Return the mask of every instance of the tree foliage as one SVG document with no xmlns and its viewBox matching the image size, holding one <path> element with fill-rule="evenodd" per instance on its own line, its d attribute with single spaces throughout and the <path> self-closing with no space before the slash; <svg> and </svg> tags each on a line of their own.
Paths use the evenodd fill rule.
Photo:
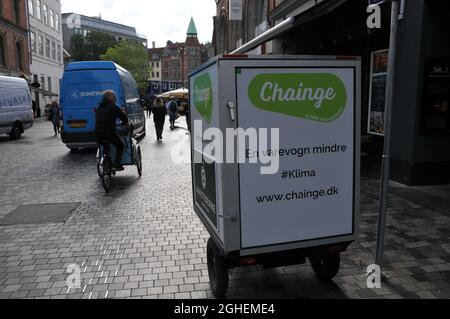
<svg viewBox="0 0 450 319">
<path fill-rule="evenodd" d="M 130 40 L 123 40 L 118 42 L 115 46 L 108 49 L 105 54 L 101 55 L 101 60 L 109 61 L 113 61 L 126 69 L 131 72 L 133 76 L 138 83 L 140 88 L 146 88 L 148 79 L 148 74 L 149 70 L 147 49 L 140 43 Z"/>
<path fill-rule="evenodd" d="M 105 33 L 97 32 L 90 32 L 85 36 L 78 34 L 73 35 L 71 39 L 71 46 L 70 50 L 71 56 L 70 61 L 96 61 L 100 60 L 100 56 L 106 52 L 108 48 L 115 46 L 118 42 L 114 36 Z"/>
</svg>

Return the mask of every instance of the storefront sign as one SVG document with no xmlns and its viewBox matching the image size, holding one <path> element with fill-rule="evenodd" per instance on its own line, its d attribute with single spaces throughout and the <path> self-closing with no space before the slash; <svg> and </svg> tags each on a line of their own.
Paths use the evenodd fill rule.
<svg viewBox="0 0 450 319">
<path fill-rule="evenodd" d="M 388 60 L 389 50 L 384 50 L 380 51 L 372 52 L 371 65 L 370 88 L 369 115 L 368 133 L 375 135 L 384 136 L 385 115 L 386 101 L 386 87 L 388 67 Z"/>
<path fill-rule="evenodd" d="M 450 96 L 450 59 L 427 59 L 426 64 L 426 69 L 425 86 L 422 115 L 421 134 L 440 135 L 445 135 L 450 134 L 450 110 L 449 106 Z"/>
<path fill-rule="evenodd" d="M 234 20 L 238 21 L 242 21 L 243 16 L 242 7 L 242 0 L 229 0 L 229 19 L 230 21 Z"/>
</svg>

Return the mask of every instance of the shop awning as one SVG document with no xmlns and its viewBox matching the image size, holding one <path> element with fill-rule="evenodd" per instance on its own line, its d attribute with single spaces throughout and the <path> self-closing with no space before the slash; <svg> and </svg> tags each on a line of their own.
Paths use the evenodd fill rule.
<svg viewBox="0 0 450 319">
<path fill-rule="evenodd" d="M 270 29 L 260 35 L 254 39 L 245 44 L 234 51 L 230 54 L 243 54 L 256 48 L 262 44 L 271 40 L 277 37 L 293 28 L 318 18 L 332 11 L 348 0 L 324 0 L 315 6 L 296 15 L 288 18 L 282 22 Z"/>
</svg>

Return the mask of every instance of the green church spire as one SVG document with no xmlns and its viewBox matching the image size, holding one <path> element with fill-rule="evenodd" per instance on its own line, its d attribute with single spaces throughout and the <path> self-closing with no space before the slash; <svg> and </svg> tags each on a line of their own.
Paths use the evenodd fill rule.
<svg viewBox="0 0 450 319">
<path fill-rule="evenodd" d="M 191 17 L 191 18 L 187 33 L 188 37 L 196 37 L 198 34 L 197 30 L 193 17 Z"/>
</svg>

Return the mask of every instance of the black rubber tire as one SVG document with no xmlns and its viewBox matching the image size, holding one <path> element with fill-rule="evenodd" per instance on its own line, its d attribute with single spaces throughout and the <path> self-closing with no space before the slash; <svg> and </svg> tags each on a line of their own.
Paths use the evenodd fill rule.
<svg viewBox="0 0 450 319">
<path fill-rule="evenodd" d="M 315 273 L 319 280 L 327 282 L 331 281 L 338 273 L 340 268 L 340 253 L 328 253 L 328 254 L 317 256 L 311 256 L 309 257 L 311 265 Z"/>
<path fill-rule="evenodd" d="M 71 153 L 77 153 L 79 150 L 79 148 L 69 148 Z"/>
<path fill-rule="evenodd" d="M 102 160 L 100 164 L 101 177 L 102 185 L 105 191 L 105 192 L 109 192 L 111 188 L 112 174 L 112 167 L 110 167 L 110 165 L 107 160 L 103 159 Z"/>
<path fill-rule="evenodd" d="M 22 127 L 20 123 L 16 122 L 17 123 L 14 123 L 10 133 L 9 136 L 11 140 L 16 140 L 20 139 L 21 135 L 22 135 L 23 131 Z"/>
<path fill-rule="evenodd" d="M 215 297 L 219 299 L 224 299 L 228 290 L 229 280 L 228 265 L 225 257 L 220 254 L 219 250 L 214 241 L 210 238 L 207 244 L 207 263 L 211 289 Z"/>
<path fill-rule="evenodd" d="M 142 156 L 140 147 L 138 147 L 137 149 L 136 160 L 136 164 L 139 178 L 140 177 L 142 177 L 143 168 L 142 163 Z"/>
<path fill-rule="evenodd" d="M 101 165 L 99 161 L 97 164 L 97 171 L 99 178 L 102 178 Z"/>
</svg>

